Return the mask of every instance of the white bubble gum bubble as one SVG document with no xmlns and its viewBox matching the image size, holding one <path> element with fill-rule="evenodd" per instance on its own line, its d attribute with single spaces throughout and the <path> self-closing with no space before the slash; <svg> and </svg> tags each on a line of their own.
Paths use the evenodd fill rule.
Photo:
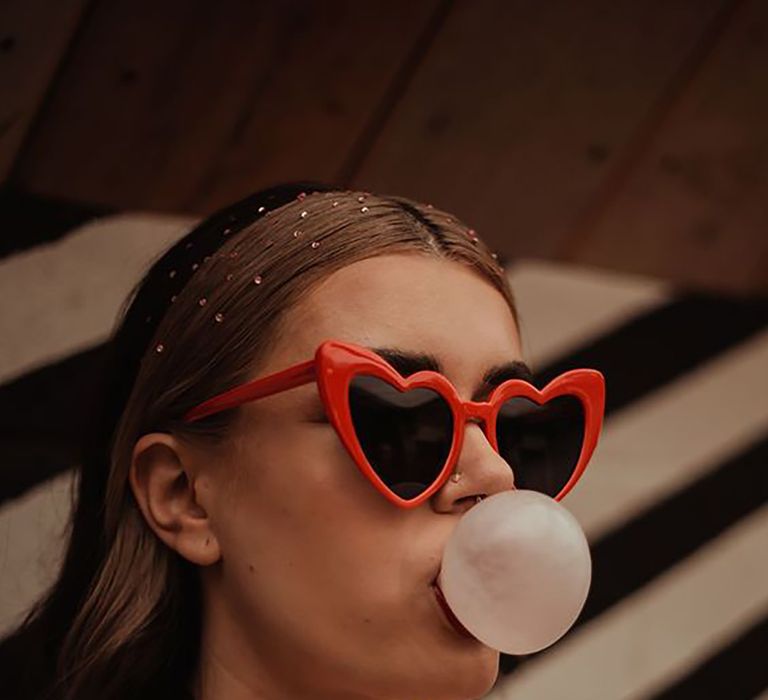
<svg viewBox="0 0 768 700">
<path fill-rule="evenodd" d="M 576 620 L 585 603 L 591 580 L 591 559 L 587 539 L 573 515 L 553 499 L 538 492 L 523 490 L 511 490 L 496 494 L 480 502 L 461 518 L 446 545 L 438 581 L 446 601 L 456 617 L 481 642 L 501 652 L 515 655 L 532 653 L 551 645 L 566 633 Z"/>
</svg>

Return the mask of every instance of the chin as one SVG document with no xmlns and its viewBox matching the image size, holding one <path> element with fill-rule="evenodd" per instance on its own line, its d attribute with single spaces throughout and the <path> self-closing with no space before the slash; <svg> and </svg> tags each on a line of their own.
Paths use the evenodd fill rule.
<svg viewBox="0 0 768 700">
<path fill-rule="evenodd" d="M 427 697 L 431 700 L 479 700 L 491 691 L 495 685 L 499 674 L 499 652 L 483 645 L 469 652 L 464 649 L 463 658 L 454 659 L 447 668 L 443 663 L 439 669 L 432 669 L 430 677 L 424 679 L 420 684 L 420 694 L 413 696 L 414 700 L 422 700 Z M 435 658 L 445 658 L 437 654 Z M 402 697 L 413 697 L 407 694 Z"/>
</svg>

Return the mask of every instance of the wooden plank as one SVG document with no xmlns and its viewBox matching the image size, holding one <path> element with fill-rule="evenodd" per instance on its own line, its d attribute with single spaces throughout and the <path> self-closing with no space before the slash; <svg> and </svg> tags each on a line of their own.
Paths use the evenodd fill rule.
<svg viewBox="0 0 768 700">
<path fill-rule="evenodd" d="M 0 6 L 0 182 L 5 180 L 57 68 L 71 40 L 88 0 L 59 0 L 53 3 L 43 0 L 5 0 Z"/>
<path fill-rule="evenodd" d="M 605 0 L 530 2 L 523 0 L 476 0 L 457 3 L 425 61 L 415 75 L 402 100 L 353 179 L 353 185 L 379 191 L 397 191 L 457 212 L 492 247 L 508 260 L 523 256 L 555 257 L 560 242 L 656 98 L 725 4 L 724 0 L 681 1 L 655 0 Z"/>
<path fill-rule="evenodd" d="M 116 206 L 185 211 L 205 210 L 244 195 L 261 186 L 294 177 L 333 180 L 357 138 L 438 5 L 437 0 L 404 3 L 376 2 L 275 3 L 235 0 L 213 3 L 202 0 L 109 0 L 100 4 L 90 15 L 66 72 L 60 77 L 41 126 L 21 159 L 19 185 L 35 192 Z"/>
<path fill-rule="evenodd" d="M 567 258 L 587 264 L 610 266 L 673 280 L 684 285 L 738 292 L 768 292 L 768 56 L 768 4 L 753 0 L 740 6 L 704 66 L 679 99 L 620 190 L 596 216 L 592 226 L 569 244 Z"/>
</svg>

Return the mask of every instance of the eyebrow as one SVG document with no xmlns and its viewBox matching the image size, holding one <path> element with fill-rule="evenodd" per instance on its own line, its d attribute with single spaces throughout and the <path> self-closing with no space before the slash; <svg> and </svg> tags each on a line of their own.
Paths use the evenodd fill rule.
<svg viewBox="0 0 768 700">
<path fill-rule="evenodd" d="M 378 348 L 366 347 L 387 362 L 399 373 L 405 377 L 418 371 L 429 370 L 444 374 L 442 364 L 432 353 L 413 352 L 394 347 L 384 347 Z M 516 360 L 491 366 L 485 373 L 480 383 L 476 388 L 472 397 L 472 401 L 478 401 L 486 397 L 490 390 L 510 379 L 522 379 L 533 384 L 534 376 L 529 366 L 523 361 Z"/>
</svg>

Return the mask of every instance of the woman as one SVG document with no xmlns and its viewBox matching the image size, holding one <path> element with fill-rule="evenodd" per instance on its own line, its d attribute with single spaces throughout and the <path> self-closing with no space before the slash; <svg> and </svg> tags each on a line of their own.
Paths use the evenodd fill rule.
<svg viewBox="0 0 768 700">
<path fill-rule="evenodd" d="M 461 400 L 485 401 L 495 385 L 514 377 L 533 380 L 522 359 L 520 332 L 512 293 L 497 259 L 469 228 L 450 215 L 407 199 L 340 190 L 302 181 L 268 189 L 214 214 L 163 254 L 137 287 L 114 335 L 111 380 L 82 469 L 68 552 L 59 578 L 4 649 L 19 669 L 19 697 L 80 698 L 183 697 L 201 699 L 466 700 L 487 694 L 498 674 L 498 652 L 457 631 L 441 608 L 433 588 L 445 543 L 460 517 L 481 498 L 516 486 L 517 473 L 492 446 L 479 420 L 461 425 L 462 447 L 446 472 L 446 442 L 435 410 L 437 394 L 429 388 L 414 389 L 398 414 L 381 409 L 399 390 L 384 398 L 382 377 L 428 369 L 443 373 Z M 355 361 L 376 368 L 380 378 L 351 382 L 347 415 L 330 415 L 344 400 L 344 374 Z M 372 467 L 354 453 L 354 438 L 342 431 L 355 432 Z M 252 379 L 278 377 L 266 390 Z"/>
</svg>

